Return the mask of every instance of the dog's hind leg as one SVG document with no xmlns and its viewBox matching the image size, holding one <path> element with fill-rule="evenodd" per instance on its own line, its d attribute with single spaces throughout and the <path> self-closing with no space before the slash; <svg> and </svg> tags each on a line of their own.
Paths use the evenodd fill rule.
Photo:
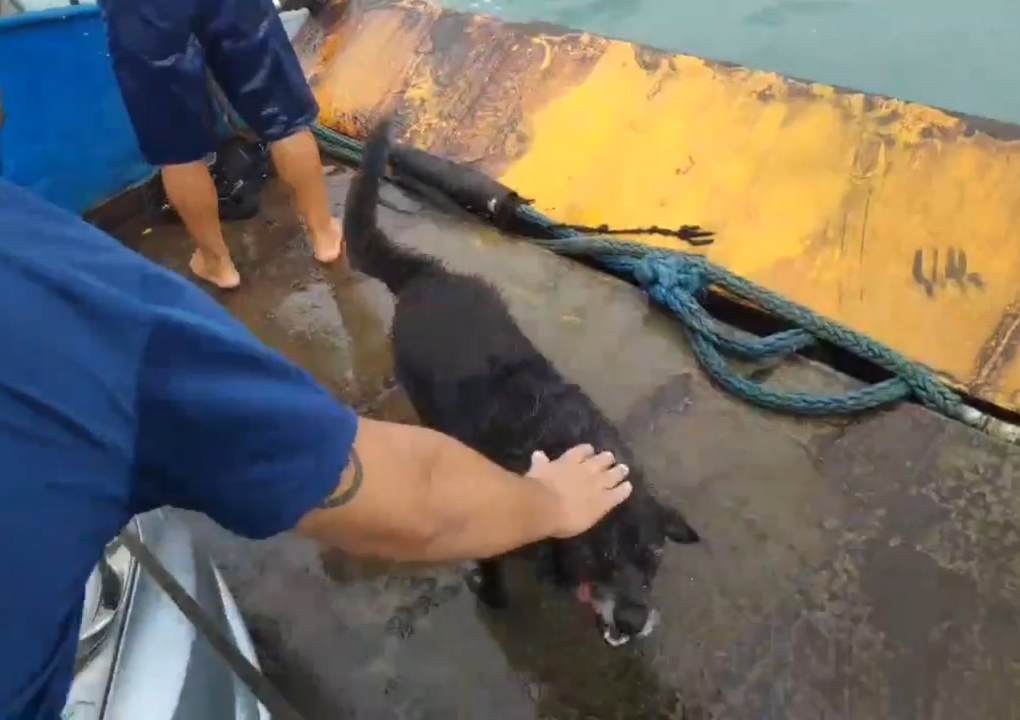
<svg viewBox="0 0 1020 720">
<path fill-rule="evenodd" d="M 468 577 L 467 582 L 469 587 L 482 603 L 491 608 L 498 609 L 504 608 L 508 603 L 508 595 L 501 561 L 492 559 L 480 562 Z"/>
</svg>

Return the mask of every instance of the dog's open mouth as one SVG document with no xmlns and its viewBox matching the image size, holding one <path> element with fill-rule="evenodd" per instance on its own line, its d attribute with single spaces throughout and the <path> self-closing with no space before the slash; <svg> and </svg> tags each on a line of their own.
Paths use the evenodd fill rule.
<svg viewBox="0 0 1020 720">
<path fill-rule="evenodd" d="M 605 642 L 613 647 L 619 647 L 627 643 L 631 640 L 631 636 L 621 633 L 613 627 L 600 623 L 603 625 L 602 630 L 602 635 Z"/>
<path fill-rule="evenodd" d="M 576 591 L 577 600 L 592 609 L 596 617 L 599 629 L 605 642 L 613 647 L 619 647 L 628 643 L 634 636 L 620 631 L 616 626 L 614 619 L 615 600 L 611 594 L 601 592 L 591 582 L 578 584 Z M 658 622 L 660 616 L 656 610 L 649 610 L 647 621 L 637 637 L 642 638 L 651 634 Z"/>
</svg>

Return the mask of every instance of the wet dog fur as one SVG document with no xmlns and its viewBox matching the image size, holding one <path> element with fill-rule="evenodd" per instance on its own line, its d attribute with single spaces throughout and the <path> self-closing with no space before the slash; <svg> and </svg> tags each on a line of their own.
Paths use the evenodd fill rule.
<svg viewBox="0 0 1020 720">
<path fill-rule="evenodd" d="M 650 592 L 667 540 L 683 544 L 699 542 L 698 534 L 677 510 L 663 506 L 650 492 L 641 466 L 615 427 L 579 387 L 567 381 L 519 329 L 498 291 L 482 279 L 448 271 L 438 260 L 394 244 L 378 226 L 377 203 L 390 145 L 390 122 L 387 118 L 374 129 L 365 148 L 362 167 L 349 189 L 344 218 L 346 251 L 354 268 L 383 282 L 397 299 L 391 337 L 397 377 L 424 425 L 453 436 L 511 472 L 526 473 L 533 450 L 544 450 L 551 458 L 582 442 L 612 453 L 631 468 L 632 495 L 589 531 L 573 539 L 544 542 L 556 581 L 593 609 L 605 640 L 613 645 L 650 633 L 658 617 L 650 602 Z M 478 598 L 489 607 L 503 607 L 509 602 L 500 557 L 480 561 L 470 583 Z"/>
</svg>

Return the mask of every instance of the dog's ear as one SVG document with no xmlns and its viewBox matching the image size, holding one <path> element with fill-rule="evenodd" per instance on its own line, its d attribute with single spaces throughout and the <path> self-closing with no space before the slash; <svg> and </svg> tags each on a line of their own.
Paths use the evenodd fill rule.
<svg viewBox="0 0 1020 720">
<path fill-rule="evenodd" d="M 700 542 L 700 535 L 690 525 L 682 514 L 677 510 L 657 502 L 666 537 L 673 542 L 680 544 L 693 544 Z"/>
</svg>

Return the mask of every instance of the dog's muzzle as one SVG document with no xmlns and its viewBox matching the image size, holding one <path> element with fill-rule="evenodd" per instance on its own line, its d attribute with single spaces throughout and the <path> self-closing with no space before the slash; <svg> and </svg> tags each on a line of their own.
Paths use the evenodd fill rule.
<svg viewBox="0 0 1020 720">
<path fill-rule="evenodd" d="M 607 589 L 592 583 L 582 583 L 577 588 L 577 600 L 593 609 L 604 640 L 609 646 L 618 647 L 629 642 L 634 637 L 648 637 L 659 622 L 660 617 L 657 611 L 651 608 L 630 604 L 625 608 L 621 607 L 613 593 Z"/>
</svg>

